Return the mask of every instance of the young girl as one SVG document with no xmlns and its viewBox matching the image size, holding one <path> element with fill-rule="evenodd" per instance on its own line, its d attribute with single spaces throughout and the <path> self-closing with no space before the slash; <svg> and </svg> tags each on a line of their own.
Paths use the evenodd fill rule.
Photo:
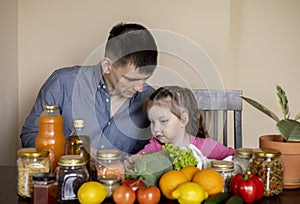
<svg viewBox="0 0 300 204">
<path fill-rule="evenodd" d="M 151 130 L 153 137 L 147 145 L 139 153 L 128 158 L 125 164 L 127 163 L 127 167 L 133 165 L 139 155 L 148 153 L 149 152 L 156 152 L 162 150 L 162 145 L 166 143 L 185 148 L 190 148 L 193 150 L 198 149 L 199 153 L 209 159 L 221 160 L 234 154 L 235 150 L 233 148 L 227 147 L 210 138 L 205 138 L 206 132 L 200 116 L 200 112 L 198 108 L 198 104 L 194 95 L 190 89 L 176 86 L 165 86 L 167 87 L 162 87 L 156 90 L 149 98 L 146 105 L 148 117 L 151 123 Z"/>
</svg>

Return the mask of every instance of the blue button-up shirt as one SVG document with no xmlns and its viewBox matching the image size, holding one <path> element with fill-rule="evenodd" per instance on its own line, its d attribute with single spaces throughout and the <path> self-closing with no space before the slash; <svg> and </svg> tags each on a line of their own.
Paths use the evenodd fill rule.
<svg viewBox="0 0 300 204">
<path fill-rule="evenodd" d="M 50 104 L 55 104 L 59 106 L 64 122 L 64 133 L 67 139 L 73 128 L 73 119 L 83 119 L 87 122 L 85 130 L 91 141 L 91 145 L 97 149 L 104 148 L 115 148 L 120 150 L 126 154 L 133 154 L 141 150 L 151 137 L 151 133 L 149 128 L 149 124 L 144 106 L 145 101 L 154 90 L 150 85 L 144 84 L 144 91 L 140 93 L 137 92 L 134 96 L 126 101 L 115 114 L 111 119 L 110 114 L 110 96 L 105 83 L 102 77 L 100 64 L 95 66 L 76 66 L 57 70 L 50 76 L 42 87 L 40 91 L 30 114 L 26 119 L 20 135 L 23 147 L 34 147 L 36 138 L 39 128 L 39 118 L 43 111 L 43 105 Z"/>
</svg>

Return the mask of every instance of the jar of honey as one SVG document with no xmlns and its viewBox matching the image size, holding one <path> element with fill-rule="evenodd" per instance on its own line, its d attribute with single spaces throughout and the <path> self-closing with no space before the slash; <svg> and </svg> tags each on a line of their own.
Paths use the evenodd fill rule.
<svg viewBox="0 0 300 204">
<path fill-rule="evenodd" d="M 66 139 L 63 130 L 63 119 L 59 112 L 58 105 L 44 105 L 44 111 L 41 115 L 39 119 L 39 130 L 38 134 L 36 138 L 36 149 L 39 151 L 49 151 L 49 157 L 51 169 L 51 172 L 55 172 L 57 165 L 58 161 L 61 156 L 66 154 Z"/>
</svg>

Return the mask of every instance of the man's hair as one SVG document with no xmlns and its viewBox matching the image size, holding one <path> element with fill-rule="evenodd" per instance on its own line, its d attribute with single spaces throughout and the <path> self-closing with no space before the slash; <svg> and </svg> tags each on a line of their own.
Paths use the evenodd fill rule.
<svg viewBox="0 0 300 204">
<path fill-rule="evenodd" d="M 147 74 L 152 74 L 157 65 L 157 58 L 158 52 L 156 43 L 150 31 L 143 26 L 139 24 L 131 23 L 123 24 L 125 23 L 119 23 L 112 28 L 109 34 L 105 49 L 105 56 L 111 60 L 114 67 L 124 66 L 128 64 L 132 64 L 138 68 L 140 73 Z"/>
</svg>

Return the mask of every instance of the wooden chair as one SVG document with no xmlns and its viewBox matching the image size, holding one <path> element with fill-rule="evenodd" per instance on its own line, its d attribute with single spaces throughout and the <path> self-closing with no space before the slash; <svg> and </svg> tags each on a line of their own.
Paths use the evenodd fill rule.
<svg viewBox="0 0 300 204">
<path fill-rule="evenodd" d="M 204 112 L 204 119 L 207 130 L 211 125 L 213 128 L 212 132 L 213 134 L 209 136 L 218 141 L 219 136 L 219 127 L 221 127 L 223 131 L 222 138 L 222 143 L 227 147 L 228 141 L 228 115 L 229 111 L 233 111 L 233 117 L 234 125 L 233 123 L 234 132 L 233 130 L 234 138 L 234 148 L 236 149 L 242 147 L 242 100 L 240 96 L 242 95 L 242 90 L 213 90 L 195 89 L 193 91 L 198 102 L 199 108 L 201 110 Z M 222 119 L 222 124 L 220 124 L 220 114 Z M 213 122 L 213 125 L 210 123 Z"/>
</svg>

